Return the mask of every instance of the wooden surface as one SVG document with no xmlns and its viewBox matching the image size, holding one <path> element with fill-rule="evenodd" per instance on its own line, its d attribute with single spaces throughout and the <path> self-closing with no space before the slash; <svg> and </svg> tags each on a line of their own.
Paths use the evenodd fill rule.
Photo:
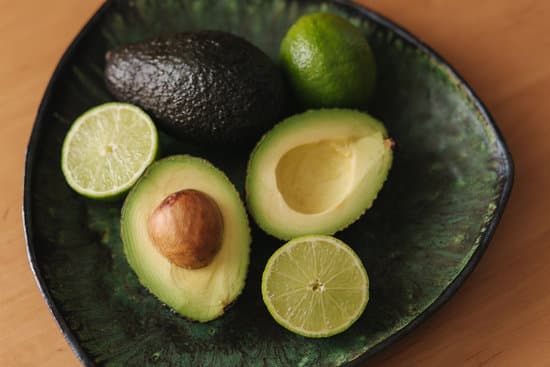
<svg viewBox="0 0 550 367">
<path fill-rule="evenodd" d="M 362 2 L 409 29 L 445 57 L 473 87 L 495 117 L 511 149 L 516 165 L 516 181 L 508 208 L 488 250 L 477 268 L 457 294 L 436 314 L 399 342 L 374 358 L 367 366 L 550 366 L 550 190 L 550 89 L 550 0 L 508 0 L 363 0 Z M 0 137 L 1 200 L 0 220 L 0 366 L 40 366 L 44 367 L 79 366 L 78 362 L 57 327 L 39 293 L 27 262 L 21 219 L 24 153 L 37 108 L 48 80 L 63 51 L 102 1 L 98 0 L 76 1 L 72 0 L 16 1 L 0 0 Z"/>
</svg>

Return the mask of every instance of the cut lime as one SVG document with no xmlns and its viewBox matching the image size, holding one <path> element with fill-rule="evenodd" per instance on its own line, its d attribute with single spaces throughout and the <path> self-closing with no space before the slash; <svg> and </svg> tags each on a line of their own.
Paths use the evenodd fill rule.
<svg viewBox="0 0 550 367">
<path fill-rule="evenodd" d="M 65 138 L 62 150 L 62 171 L 69 186 L 82 195 L 94 199 L 104 199 L 115 198 L 128 191 L 155 158 L 158 146 L 158 137 L 155 125 L 149 116 L 139 108 L 129 104 L 112 102 L 92 108 L 76 119 Z"/>
<path fill-rule="evenodd" d="M 273 317 L 280 325 L 297 334 L 308 337 L 328 337 L 346 331 L 360 316 L 366 307 L 369 297 L 368 287 L 369 283 L 367 274 L 361 260 L 349 246 L 334 237 L 317 235 L 295 238 L 277 250 L 268 261 L 262 277 L 262 296 L 267 308 Z"/>
</svg>

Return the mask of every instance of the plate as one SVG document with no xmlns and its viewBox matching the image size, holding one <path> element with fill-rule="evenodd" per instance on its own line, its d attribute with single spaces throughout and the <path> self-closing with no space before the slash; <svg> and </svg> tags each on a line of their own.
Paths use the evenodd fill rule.
<svg viewBox="0 0 550 367">
<path fill-rule="evenodd" d="M 84 365 L 165 366 L 335 366 L 359 364 L 415 327 L 451 297 L 477 263 L 488 244 L 506 204 L 513 180 L 512 159 L 492 118 L 470 88 L 440 56 L 403 29 L 370 10 L 342 1 L 229 0 L 225 1 L 188 0 L 158 1 L 108 1 L 80 32 L 62 58 L 45 92 L 29 143 L 25 170 L 24 215 L 29 260 L 41 291 L 69 343 Z M 280 40 L 288 28 L 301 14 L 325 10 L 343 15 L 363 30 L 371 43 L 378 64 L 379 84 L 369 112 L 384 121 L 397 144 L 394 164 L 388 180 L 371 210 L 359 221 L 336 236 L 350 244 L 362 258 L 371 278 L 371 299 L 363 316 L 346 332 L 328 339 L 312 340 L 289 333 L 272 320 L 262 302 L 260 292 L 260 276 L 269 255 L 282 243 L 253 228 L 251 263 L 244 293 L 222 318 L 203 324 L 188 321 L 174 314 L 141 287 L 122 254 L 119 227 L 120 203 L 97 203 L 78 196 L 65 184 L 60 167 L 60 146 L 72 121 L 89 107 L 111 100 L 102 79 L 105 52 L 111 47 L 165 33 L 201 28 L 222 29 L 244 36 L 275 58 Z M 163 154 L 189 153 L 205 157 L 224 170 L 242 193 L 246 155 L 220 153 L 213 147 L 177 143 L 162 135 Z"/>
</svg>

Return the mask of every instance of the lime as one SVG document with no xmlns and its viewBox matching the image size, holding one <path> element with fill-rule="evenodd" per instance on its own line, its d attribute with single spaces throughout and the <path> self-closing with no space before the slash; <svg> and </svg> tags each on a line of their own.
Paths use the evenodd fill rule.
<svg viewBox="0 0 550 367">
<path fill-rule="evenodd" d="M 268 261 L 262 277 L 262 296 L 267 308 L 273 317 L 280 325 L 297 334 L 308 337 L 328 337 L 344 331 L 352 325 L 364 311 L 369 298 L 368 287 L 369 283 L 367 274 L 360 259 L 350 247 L 341 241 L 331 236 L 313 235 L 293 239 L 277 250 Z"/>
<path fill-rule="evenodd" d="M 62 149 L 62 171 L 69 186 L 84 196 L 95 199 L 107 199 L 117 197 L 129 190 L 141 175 L 147 166 L 152 163 L 156 156 L 158 144 L 158 137 L 155 125 L 149 116 L 138 107 L 123 103 L 106 103 L 89 110 L 76 119 L 65 138 Z"/>
<path fill-rule="evenodd" d="M 281 63 L 296 97 L 304 106 L 313 108 L 326 107 L 363 107 L 373 92 L 376 78 L 376 66 L 374 57 L 370 47 L 362 32 L 347 20 L 337 15 L 326 13 L 316 13 L 303 16 L 296 21 L 288 31 L 281 44 L 280 53 Z"/>
</svg>

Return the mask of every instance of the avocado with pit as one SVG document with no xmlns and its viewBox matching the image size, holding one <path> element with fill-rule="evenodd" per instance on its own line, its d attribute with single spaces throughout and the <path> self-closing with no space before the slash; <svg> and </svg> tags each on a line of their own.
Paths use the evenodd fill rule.
<svg viewBox="0 0 550 367">
<path fill-rule="evenodd" d="M 124 202 L 121 218 L 121 236 L 127 261 L 138 277 L 141 284 L 160 300 L 181 315 L 189 319 L 204 322 L 217 318 L 223 314 L 228 305 L 232 304 L 242 291 L 247 273 L 251 239 L 247 214 L 237 191 L 225 174 L 206 160 L 187 155 L 166 157 L 151 165 L 130 192 Z"/>
<path fill-rule="evenodd" d="M 247 40 L 227 32 L 206 30 L 182 33 L 119 47 L 106 53 L 105 79 L 108 90 L 119 100 L 138 105 L 152 114 L 161 129 L 178 138 L 216 145 L 252 143 L 282 117 L 284 106 L 284 85 L 281 72 L 266 54 Z"/>
<path fill-rule="evenodd" d="M 315 234 L 332 234 L 347 227 L 358 219 L 373 203 L 388 176 L 393 156 L 392 150 L 393 144 L 383 124 L 366 113 L 343 109 L 320 109 L 292 116 L 278 124 L 263 137 L 252 152 L 248 164 L 246 183 L 246 194 L 249 211 L 259 226 L 269 234 L 285 240 L 304 235 Z"/>
</svg>

